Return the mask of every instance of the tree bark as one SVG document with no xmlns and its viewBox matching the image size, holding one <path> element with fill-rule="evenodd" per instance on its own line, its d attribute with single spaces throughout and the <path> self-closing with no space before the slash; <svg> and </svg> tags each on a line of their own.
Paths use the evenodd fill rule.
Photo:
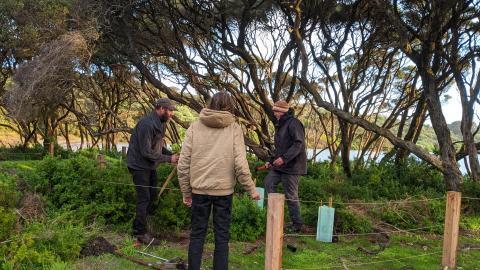
<svg viewBox="0 0 480 270">
<path fill-rule="evenodd" d="M 440 156 L 442 164 L 445 181 L 449 191 L 460 191 L 460 185 L 462 181 L 462 177 L 456 161 L 456 152 L 453 145 L 449 129 L 442 111 L 438 90 L 435 84 L 435 80 L 431 74 L 430 75 L 427 68 L 422 70 L 419 70 L 421 75 L 422 81 L 426 94 L 427 103 L 431 121 L 440 147 Z"/>
</svg>

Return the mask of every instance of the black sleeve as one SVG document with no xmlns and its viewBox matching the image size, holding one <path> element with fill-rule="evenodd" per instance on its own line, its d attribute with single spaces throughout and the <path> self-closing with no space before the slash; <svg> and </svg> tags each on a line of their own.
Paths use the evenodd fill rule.
<svg viewBox="0 0 480 270">
<path fill-rule="evenodd" d="M 304 128 L 300 121 L 295 119 L 290 123 L 288 128 L 288 132 L 292 139 L 293 143 L 288 149 L 285 154 L 281 155 L 285 163 L 287 163 L 294 159 L 297 156 L 304 150 L 305 146 L 305 133 Z"/>
<path fill-rule="evenodd" d="M 154 152 L 152 149 L 153 127 L 144 122 L 139 123 L 137 132 L 139 145 L 138 146 L 142 156 L 145 158 L 150 160 L 154 162 L 167 162 L 168 158 L 167 156 L 162 154 L 162 152 Z"/>
</svg>

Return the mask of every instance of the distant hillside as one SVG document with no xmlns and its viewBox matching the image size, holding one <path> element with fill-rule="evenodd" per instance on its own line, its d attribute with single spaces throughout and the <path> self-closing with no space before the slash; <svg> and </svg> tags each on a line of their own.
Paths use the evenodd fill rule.
<svg viewBox="0 0 480 270">
<path fill-rule="evenodd" d="M 438 144 L 436 140 L 436 136 L 434 130 L 431 126 L 425 125 L 422 130 L 419 140 L 417 143 L 418 144 L 430 150 L 435 149 L 433 148 L 438 148 Z M 460 127 L 461 126 L 461 122 L 460 121 L 456 121 L 449 124 L 448 123 L 448 127 L 451 133 L 453 143 L 454 142 L 463 141 Z M 475 140 L 480 141 L 480 134 L 475 135 Z M 473 130 L 474 131 L 476 130 L 477 126 L 478 125 L 474 125 Z"/>
</svg>

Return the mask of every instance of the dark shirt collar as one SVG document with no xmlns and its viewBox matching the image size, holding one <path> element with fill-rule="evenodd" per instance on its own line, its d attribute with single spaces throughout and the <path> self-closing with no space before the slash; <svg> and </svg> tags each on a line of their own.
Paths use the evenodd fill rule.
<svg viewBox="0 0 480 270">
<path fill-rule="evenodd" d="M 290 109 L 287 113 L 286 113 L 278 120 L 276 124 L 277 128 L 282 126 L 290 119 L 294 117 L 293 112 L 294 111 Z"/>
</svg>

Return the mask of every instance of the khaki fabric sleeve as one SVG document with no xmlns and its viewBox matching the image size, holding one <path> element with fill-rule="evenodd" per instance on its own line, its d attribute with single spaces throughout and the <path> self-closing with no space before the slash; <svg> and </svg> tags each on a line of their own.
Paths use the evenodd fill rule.
<svg viewBox="0 0 480 270">
<path fill-rule="evenodd" d="M 241 127 L 235 123 L 234 132 L 234 162 L 235 174 L 236 178 L 247 192 L 252 195 L 255 191 L 255 185 L 252 179 L 251 174 L 246 156 L 246 149 L 244 141 L 243 133 Z"/>
<path fill-rule="evenodd" d="M 187 197 L 191 197 L 192 190 L 190 180 L 190 168 L 192 151 L 193 135 L 193 124 L 186 130 L 186 135 L 183 142 L 181 151 L 177 167 L 178 179 L 180 188 L 184 198 Z"/>
</svg>

